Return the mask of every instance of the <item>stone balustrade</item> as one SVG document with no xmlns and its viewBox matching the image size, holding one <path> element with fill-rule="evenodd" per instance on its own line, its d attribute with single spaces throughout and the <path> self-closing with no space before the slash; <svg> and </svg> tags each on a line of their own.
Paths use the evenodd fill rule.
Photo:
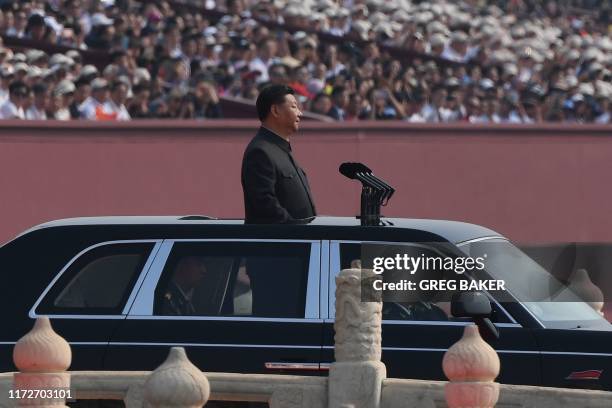
<svg viewBox="0 0 612 408">
<path fill-rule="evenodd" d="M 449 408 L 465 408 L 474 407 L 493 408 L 499 399 L 499 384 L 492 381 L 498 376 L 500 369 L 500 360 L 494 349 L 481 338 L 476 325 L 465 326 L 463 337 L 446 352 L 443 359 L 443 369 L 445 374 L 450 381 L 446 386 L 446 398 Z"/>
<path fill-rule="evenodd" d="M 349 269 L 341 272 L 336 280 L 335 362 L 331 365 L 329 377 L 216 373 L 203 373 L 190 362 L 184 348 L 172 348 L 165 362 L 152 372 L 125 372 L 67 371 L 72 360 L 69 344 L 53 331 L 48 317 L 37 318 L 33 329 L 16 343 L 13 358 L 19 372 L 0 374 L 0 407 L 24 406 L 42 408 L 65 407 L 65 398 L 9 399 L 9 390 L 51 388 L 72 390 L 75 399 L 106 399 L 123 400 L 127 408 L 158 407 L 203 407 L 209 401 L 254 401 L 267 402 L 271 408 L 392 408 L 409 407 L 490 408 L 566 408 L 583 406 L 587 400 L 590 408 L 610 407 L 612 392 L 576 390 L 498 384 L 494 382 L 501 368 L 497 353 L 481 338 L 476 325 L 466 325 L 463 337 L 446 352 L 443 361 L 443 369 L 450 382 L 395 379 L 387 379 L 385 366 L 381 361 L 381 302 L 360 302 L 361 279 L 372 279 L 370 270 Z"/>
<path fill-rule="evenodd" d="M 381 361 L 381 336 L 382 302 L 361 302 L 361 293 L 362 279 L 371 279 L 375 276 L 373 272 L 365 269 L 348 269 L 340 272 L 336 279 L 336 318 L 334 326 L 335 332 L 335 362 L 331 365 L 329 375 L 329 393 L 328 404 L 329 408 L 336 408 L 350 406 L 357 408 L 380 408 L 382 382 L 386 377 L 386 367 Z"/>
<path fill-rule="evenodd" d="M 203 407 L 208 401 L 210 394 L 210 386 L 206 377 L 203 373 L 188 360 L 184 349 L 180 347 L 173 347 L 166 361 L 154 371 L 151 374 L 147 379 L 144 386 L 144 398 L 150 407 L 155 408 L 168 408 L 172 407 L 183 408 L 192 408 Z"/>
<path fill-rule="evenodd" d="M 16 343 L 13 353 L 13 361 L 19 372 L 14 374 L 13 390 L 28 390 L 27 399 L 20 396 L 15 400 L 19 406 L 33 406 L 41 408 L 65 407 L 65 394 L 70 390 L 70 374 L 65 371 L 69 368 L 71 361 L 71 350 L 69 344 L 60 336 L 53 331 L 48 317 L 42 317 L 37 319 L 32 330 L 24 336 Z M 50 390 L 51 395 L 47 395 Z"/>
</svg>

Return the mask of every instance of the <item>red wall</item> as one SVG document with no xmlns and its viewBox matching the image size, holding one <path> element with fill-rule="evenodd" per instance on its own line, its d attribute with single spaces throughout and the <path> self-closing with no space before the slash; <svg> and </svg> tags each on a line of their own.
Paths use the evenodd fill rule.
<svg viewBox="0 0 612 408">
<path fill-rule="evenodd" d="M 612 241 L 612 185 L 612 126 L 542 126 L 516 127 L 432 126 L 377 122 L 350 124 L 305 123 L 292 142 L 296 156 L 308 173 L 319 213 L 335 215 L 355 215 L 358 211 L 359 183 L 343 178 L 336 170 L 342 161 L 363 161 L 398 190 L 383 214 L 405 217 L 456 219 L 487 225 L 513 239 L 524 242 L 567 241 Z M 34 224 L 57 218 L 96 215 L 207 214 L 222 217 L 243 217 L 240 171 L 242 151 L 258 125 L 252 121 L 210 121 L 196 122 L 148 121 L 122 124 L 81 122 L 0 122 L 0 243 Z"/>
</svg>

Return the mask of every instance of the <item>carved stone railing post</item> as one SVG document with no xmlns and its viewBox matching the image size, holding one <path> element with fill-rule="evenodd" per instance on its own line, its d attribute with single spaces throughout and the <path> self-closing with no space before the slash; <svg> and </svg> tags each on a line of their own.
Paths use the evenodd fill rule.
<svg viewBox="0 0 612 408">
<path fill-rule="evenodd" d="M 151 408 L 167 408 L 171 407 L 182 408 L 194 408 L 204 406 L 208 401 L 210 394 L 210 388 L 209 383 L 205 375 L 195 366 L 188 360 L 184 348 L 180 347 L 173 347 L 164 363 L 151 373 L 144 385 L 144 398 Z"/>
<path fill-rule="evenodd" d="M 361 289 L 362 279 L 372 280 L 375 276 L 373 272 L 365 269 L 348 269 L 340 272 L 336 279 L 335 353 L 335 362 L 331 365 L 329 374 L 328 403 L 329 408 L 351 407 L 358 408 L 380 408 L 382 382 L 386 377 L 386 366 L 380 361 L 381 355 L 381 328 L 382 302 L 361 302 Z"/>
<path fill-rule="evenodd" d="M 499 397 L 499 384 L 493 381 L 499 375 L 500 365 L 499 358 L 495 350 L 482 339 L 476 325 L 465 326 L 463 337 L 446 352 L 443 359 L 443 370 L 450 382 L 446 384 L 445 392 L 448 408 L 490 408 L 495 406 Z"/>
<path fill-rule="evenodd" d="M 13 360 L 15 365 L 20 372 L 14 374 L 12 391 L 15 403 L 20 406 L 53 407 L 65 407 L 66 397 L 75 397 L 70 395 L 70 374 L 66 371 L 71 363 L 71 350 L 69 345 L 63 338 L 53 331 L 48 317 L 38 317 L 32 330 L 20 339 L 16 344 L 13 351 Z"/>
</svg>

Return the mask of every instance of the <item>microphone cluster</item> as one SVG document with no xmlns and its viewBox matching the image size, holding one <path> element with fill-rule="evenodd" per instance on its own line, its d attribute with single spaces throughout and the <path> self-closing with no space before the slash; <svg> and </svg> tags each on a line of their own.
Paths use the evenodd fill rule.
<svg viewBox="0 0 612 408">
<path fill-rule="evenodd" d="M 339 172 L 348 178 L 360 181 L 362 185 L 360 214 L 361 224 L 367 226 L 380 225 L 380 207 L 386 205 L 394 193 L 395 189 L 373 174 L 370 168 L 361 163 L 345 162 L 340 165 Z"/>
</svg>

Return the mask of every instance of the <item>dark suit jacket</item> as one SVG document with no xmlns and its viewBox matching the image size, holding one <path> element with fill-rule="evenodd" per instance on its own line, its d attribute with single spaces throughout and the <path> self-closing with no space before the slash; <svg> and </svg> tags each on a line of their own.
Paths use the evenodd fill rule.
<svg viewBox="0 0 612 408">
<path fill-rule="evenodd" d="M 315 216 L 316 212 L 307 178 L 305 172 L 301 169 L 291 153 L 291 147 L 289 142 L 262 126 L 245 150 L 242 165 L 242 183 L 244 195 L 245 211 L 245 219 L 247 223 L 289 223 Z"/>
<path fill-rule="evenodd" d="M 345 111 L 335 106 L 333 106 L 327 114 L 329 116 L 338 121 L 344 121 L 345 119 L 345 115 L 346 115 Z"/>
</svg>

